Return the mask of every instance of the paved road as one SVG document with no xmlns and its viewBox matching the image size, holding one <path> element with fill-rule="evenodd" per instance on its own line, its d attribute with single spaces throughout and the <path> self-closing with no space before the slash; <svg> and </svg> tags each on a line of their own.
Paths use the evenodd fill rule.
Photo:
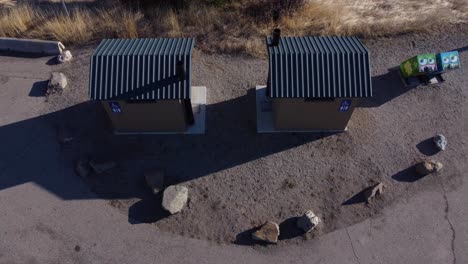
<svg viewBox="0 0 468 264">
<path fill-rule="evenodd" d="M 46 64 L 49 58 L 17 58 L 0 56 L 0 136 L 2 144 L 0 151 L 0 263 L 10 264 L 21 263 L 333 263 L 468 263 L 468 223 L 466 219 L 468 212 L 468 188 L 466 174 L 452 181 L 449 174 L 441 178 L 438 186 L 419 193 L 391 207 L 385 209 L 379 217 L 367 220 L 353 226 L 330 233 L 310 241 L 278 247 L 248 247 L 217 244 L 158 232 L 154 227 L 144 224 L 130 225 L 127 217 L 93 195 L 82 181 L 75 176 L 69 163 L 62 161 L 55 131 L 46 117 L 37 117 L 45 105 L 44 98 L 35 96 L 50 73 L 50 68 Z M 461 143 L 462 153 L 466 156 L 466 146 Z M 460 171 L 467 171 L 467 165 L 460 165 Z M 72 197 L 87 197 L 78 200 Z"/>
</svg>

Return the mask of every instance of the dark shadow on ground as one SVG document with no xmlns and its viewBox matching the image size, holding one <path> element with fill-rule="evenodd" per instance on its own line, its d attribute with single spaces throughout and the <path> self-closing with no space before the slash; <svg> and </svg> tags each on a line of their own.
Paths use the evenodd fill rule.
<svg viewBox="0 0 468 264">
<path fill-rule="evenodd" d="M 32 59 L 37 58 L 50 57 L 51 55 L 35 53 L 29 53 L 10 51 L 0 51 L 0 56 L 11 57 L 26 58 L 30 58 Z"/>
<path fill-rule="evenodd" d="M 299 218 L 300 217 L 290 217 L 279 224 L 280 232 L 279 240 L 286 240 L 295 238 L 300 236 L 304 234 L 302 230 L 297 227 L 297 222 Z"/>
<path fill-rule="evenodd" d="M 162 193 L 159 193 L 156 195 L 151 194 L 143 199 L 133 204 L 129 209 L 128 215 L 128 219 L 129 223 L 134 224 L 149 223 L 153 223 L 158 221 L 171 215 L 162 207 Z"/>
<path fill-rule="evenodd" d="M 461 52 L 459 53 L 464 52 L 468 50 L 468 46 L 464 46 L 466 47 L 457 48 L 456 51 Z"/>
<path fill-rule="evenodd" d="M 432 137 L 422 141 L 416 145 L 417 149 L 423 154 L 427 156 L 431 156 L 436 154 L 441 151 L 437 149 L 434 145 L 433 139 Z"/>
<path fill-rule="evenodd" d="M 392 179 L 402 182 L 414 182 L 419 180 L 423 178 L 425 176 L 418 175 L 416 172 L 415 165 L 399 172 L 392 176 Z"/>
<path fill-rule="evenodd" d="M 30 97 L 43 97 L 45 96 L 47 91 L 48 81 L 37 81 L 39 82 L 35 82 L 32 87 L 29 94 Z"/>
<path fill-rule="evenodd" d="M 263 243 L 260 241 L 256 241 L 253 239 L 252 238 L 252 233 L 253 233 L 260 229 L 260 227 L 256 227 L 242 232 L 237 235 L 235 241 L 234 239 L 233 244 L 247 246 L 251 246 L 257 244 L 267 245 L 265 244 L 267 243 Z"/>
<path fill-rule="evenodd" d="M 372 188 L 373 186 L 366 188 L 363 190 L 359 192 L 341 204 L 344 205 L 351 205 L 361 203 L 365 203 L 366 201 L 365 193 L 367 190 Z"/>
<path fill-rule="evenodd" d="M 129 218 L 144 222 L 164 216 L 156 207 L 151 210 L 141 210 L 156 201 L 148 199 L 148 190 L 143 179 L 144 172 L 156 168 L 163 168 L 166 173 L 165 186 L 188 181 L 227 169 L 326 137 L 333 134 L 280 133 L 272 134 L 257 134 L 255 115 L 255 90 L 251 89 L 246 95 L 236 98 L 207 106 L 207 133 L 203 135 L 139 135 L 117 136 L 112 134 L 107 116 L 98 102 L 86 102 L 59 111 L 0 127 L 0 135 L 3 145 L 0 151 L 0 191 L 28 182 L 33 182 L 64 200 L 77 199 L 96 199 L 96 195 L 103 199 L 129 199 L 134 198 L 143 200 L 132 208 Z M 75 162 L 82 157 L 111 160 L 119 164 L 116 168 L 100 175 L 93 175 L 83 180 L 74 172 Z M 57 127 L 67 126 L 75 138 L 69 143 L 59 143 L 59 135 Z M 84 182 L 92 188 L 79 187 Z M 141 215 L 146 211 L 150 215 Z"/>
<path fill-rule="evenodd" d="M 372 77 L 373 97 L 365 100 L 361 103 L 360 107 L 369 108 L 378 107 L 409 91 L 411 89 L 406 87 L 403 81 L 400 76 L 399 68 L 395 67 L 388 70 L 386 74 L 381 75 Z"/>
<path fill-rule="evenodd" d="M 59 64 L 57 58 L 58 57 L 53 56 L 55 57 L 50 58 L 46 63 L 46 65 L 51 66 Z"/>
</svg>

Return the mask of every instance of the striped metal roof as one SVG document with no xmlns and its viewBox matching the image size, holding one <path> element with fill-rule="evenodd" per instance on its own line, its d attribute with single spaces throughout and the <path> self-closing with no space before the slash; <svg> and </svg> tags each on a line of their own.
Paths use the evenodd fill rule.
<svg viewBox="0 0 468 264">
<path fill-rule="evenodd" d="M 372 97 L 372 91 L 369 52 L 357 37 L 345 37 L 331 36 L 327 37 L 317 36 L 309 36 L 307 37 L 281 37 L 278 45 L 273 47 L 271 36 L 266 39 L 269 57 L 269 69 L 268 84 L 270 97 L 275 98 L 334 98 L 357 97 Z"/>
<path fill-rule="evenodd" d="M 191 57 L 195 39 L 189 38 L 159 38 L 157 39 L 106 39 L 102 41 L 92 55 L 90 64 L 89 94 L 91 99 L 101 100 L 118 99 L 151 100 L 170 99 L 189 99 L 191 94 Z M 185 78 L 181 81 L 176 74 L 176 65 L 178 61 L 182 61 L 185 69 Z"/>
</svg>

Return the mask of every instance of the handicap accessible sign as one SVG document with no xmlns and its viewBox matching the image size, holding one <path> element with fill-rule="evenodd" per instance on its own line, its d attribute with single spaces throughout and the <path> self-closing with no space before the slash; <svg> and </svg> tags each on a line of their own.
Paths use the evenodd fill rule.
<svg viewBox="0 0 468 264">
<path fill-rule="evenodd" d="M 122 110 L 118 102 L 109 102 L 109 106 L 112 112 L 115 113 L 122 113 Z"/>
<path fill-rule="evenodd" d="M 353 100 L 342 100 L 341 104 L 340 105 L 339 111 L 342 112 L 347 112 L 350 108 L 352 101 Z"/>
</svg>

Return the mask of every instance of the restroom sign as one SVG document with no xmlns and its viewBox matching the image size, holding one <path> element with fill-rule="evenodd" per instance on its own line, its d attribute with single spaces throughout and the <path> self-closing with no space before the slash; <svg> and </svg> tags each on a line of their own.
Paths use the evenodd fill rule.
<svg viewBox="0 0 468 264">
<path fill-rule="evenodd" d="M 342 112 L 346 112 L 350 109 L 351 103 L 353 101 L 349 100 L 342 100 L 341 104 L 340 105 L 339 111 Z"/>
<path fill-rule="evenodd" d="M 109 106 L 112 112 L 115 113 L 122 113 L 122 110 L 118 102 L 109 102 Z"/>
</svg>

